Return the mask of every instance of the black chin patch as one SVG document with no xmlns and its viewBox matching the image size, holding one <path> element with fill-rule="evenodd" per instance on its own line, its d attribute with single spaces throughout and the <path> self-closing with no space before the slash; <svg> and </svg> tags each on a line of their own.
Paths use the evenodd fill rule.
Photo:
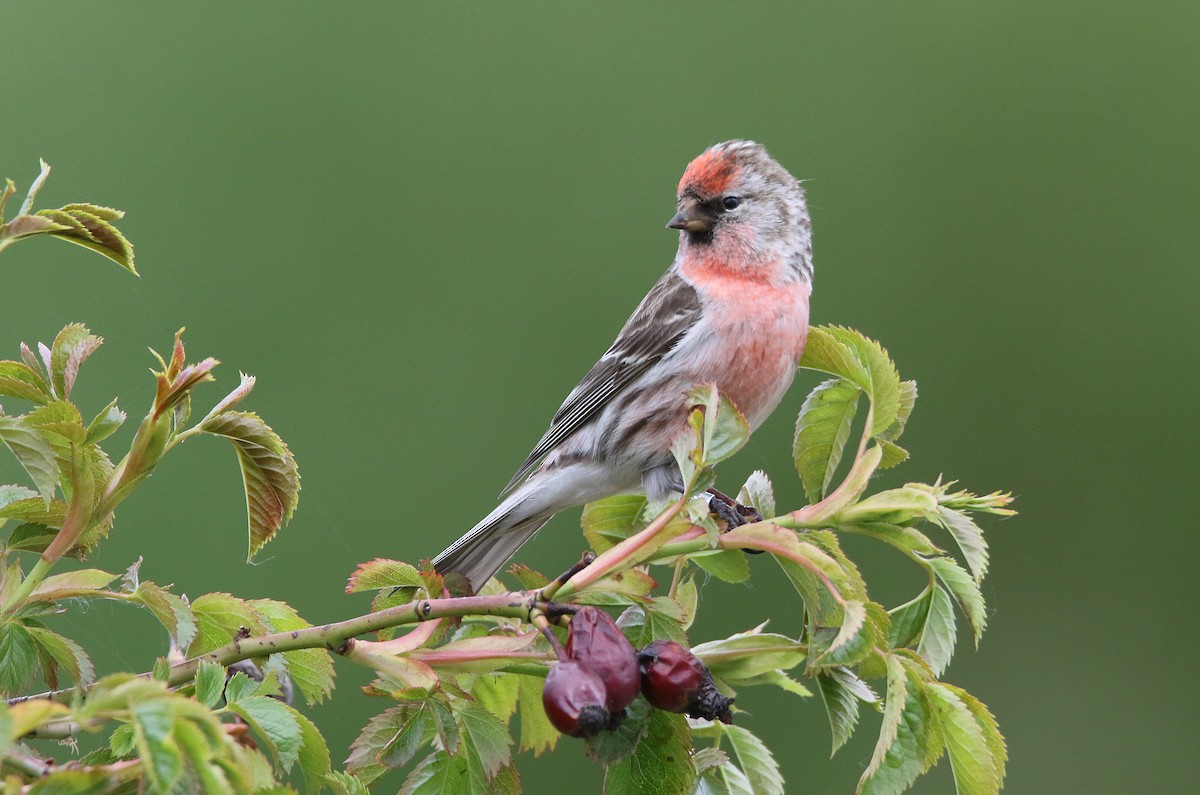
<svg viewBox="0 0 1200 795">
<path fill-rule="evenodd" d="M 710 245 L 713 241 L 713 229 L 697 232 L 687 232 L 688 243 L 695 245 Z"/>
</svg>

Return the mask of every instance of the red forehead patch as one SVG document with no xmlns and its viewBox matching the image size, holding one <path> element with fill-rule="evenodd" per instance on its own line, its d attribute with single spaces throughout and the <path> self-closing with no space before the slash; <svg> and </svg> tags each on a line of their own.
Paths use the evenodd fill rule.
<svg viewBox="0 0 1200 795">
<path fill-rule="evenodd" d="M 708 150 L 697 157 L 688 166 L 679 184 L 678 191 L 680 195 L 689 189 L 704 195 L 716 195 L 724 192 L 732 181 L 737 169 L 737 165 L 727 152 Z"/>
</svg>

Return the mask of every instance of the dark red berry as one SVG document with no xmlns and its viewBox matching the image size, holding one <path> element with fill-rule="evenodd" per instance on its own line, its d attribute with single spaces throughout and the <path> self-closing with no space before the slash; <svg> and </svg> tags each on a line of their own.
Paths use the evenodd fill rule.
<svg viewBox="0 0 1200 795">
<path fill-rule="evenodd" d="M 570 622 L 566 649 L 568 657 L 585 665 L 597 674 L 603 681 L 608 695 L 606 706 L 610 713 L 617 714 L 626 708 L 636 697 L 640 689 L 641 677 L 636 652 L 614 621 L 606 612 L 595 607 L 585 606 L 577 611 Z"/>
<path fill-rule="evenodd" d="M 675 642 L 660 640 L 648 644 L 638 655 L 642 677 L 641 691 L 651 705 L 667 711 L 686 714 L 692 717 L 732 723 L 732 716 L 730 710 L 733 700 L 720 694 L 709 670 L 690 650 Z"/>
<path fill-rule="evenodd" d="M 561 732 L 576 737 L 591 737 L 608 727 L 611 715 L 606 708 L 607 694 L 603 681 L 597 674 L 579 662 L 567 660 L 558 663 L 551 668 L 547 676 L 542 697 L 544 709 L 551 723 Z"/>
</svg>

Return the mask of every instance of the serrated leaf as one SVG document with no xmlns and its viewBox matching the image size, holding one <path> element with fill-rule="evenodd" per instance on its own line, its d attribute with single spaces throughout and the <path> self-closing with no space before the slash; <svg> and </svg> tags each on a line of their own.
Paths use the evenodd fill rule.
<svg viewBox="0 0 1200 795">
<path fill-rule="evenodd" d="M 99 590 L 104 588 L 118 578 L 118 576 L 98 569 L 82 569 L 47 577 L 36 587 L 29 597 L 29 601 L 50 600 L 61 598 L 63 594 L 74 595 L 76 591 Z"/>
<path fill-rule="evenodd" d="M 856 600 L 847 600 L 844 605 L 844 618 L 833 640 L 816 661 L 820 664 L 847 664 L 862 657 L 857 647 L 872 643 L 873 639 L 868 629 L 865 633 L 867 613 L 865 604 Z"/>
<path fill-rule="evenodd" d="M 297 465 L 289 449 L 280 437 L 255 414 L 247 412 L 228 411 L 206 420 L 199 427 L 203 432 L 224 437 L 233 443 L 241 469 L 246 497 L 249 526 L 249 547 L 248 558 L 252 558 L 292 516 L 298 501 L 300 481 Z"/>
<path fill-rule="evenodd" d="M 298 759 L 303 777 L 308 791 L 315 792 L 323 788 L 324 779 L 331 771 L 331 763 L 330 754 L 326 741 L 313 722 L 300 712 L 293 711 L 293 715 L 300 725 L 301 735 L 301 743 Z"/>
<path fill-rule="evenodd" d="M 56 395 L 65 400 L 69 397 L 80 366 L 102 343 L 102 339 L 94 335 L 82 324 L 74 323 L 66 326 L 57 334 L 51 349 L 51 382 Z"/>
<path fill-rule="evenodd" d="M 820 671 L 816 678 L 831 726 L 832 738 L 831 757 L 853 735 L 859 716 L 859 701 L 875 702 L 874 694 L 849 668 L 838 666 Z"/>
<path fill-rule="evenodd" d="M 45 380 L 38 371 L 32 369 L 25 363 L 6 360 L 0 362 L 0 396 L 22 399 L 38 404 L 44 404 L 53 399 Z"/>
<path fill-rule="evenodd" d="M 937 577 L 951 594 L 963 613 L 972 629 L 976 647 L 986 626 L 986 606 L 982 595 L 973 578 L 954 559 L 947 557 L 934 557 L 926 559 Z"/>
<path fill-rule="evenodd" d="M 958 795 L 997 795 L 1000 785 L 991 752 L 981 727 L 970 710 L 952 689 L 935 682 L 927 687 L 944 733 L 946 747 L 951 764 Z"/>
<path fill-rule="evenodd" d="M 118 408 L 115 399 L 98 413 L 88 426 L 84 442 L 91 444 L 95 444 L 110 436 L 123 424 L 127 416 L 125 412 Z"/>
<path fill-rule="evenodd" d="M 477 758 L 469 754 L 449 756 L 441 751 L 424 758 L 410 774 L 402 785 L 400 795 L 469 795 L 486 792 L 490 795 L 519 795 L 521 791 L 519 776 L 511 766 L 502 768 L 492 780 L 488 781 Z"/>
<path fill-rule="evenodd" d="M 13 621 L 0 622 L 0 697 L 8 697 L 19 693 L 34 676 L 37 665 L 37 648 L 27 626 Z"/>
<path fill-rule="evenodd" d="M 135 744 L 149 778 L 158 792 L 169 792 L 182 775 L 184 770 L 181 752 L 171 737 L 174 715 L 169 702 L 163 698 L 158 698 L 134 704 L 132 710 Z"/>
<path fill-rule="evenodd" d="M 827 328 L 830 333 L 852 350 L 871 378 L 868 392 L 871 398 L 873 411 L 872 434 L 878 435 L 886 431 L 898 417 L 901 388 L 896 369 L 886 350 L 876 341 L 866 337 L 856 330 L 843 327 L 833 326 Z"/>
<path fill-rule="evenodd" d="M 476 675 L 470 691 L 473 698 L 483 707 L 487 709 L 499 718 L 506 727 L 517 708 L 519 677 L 511 674 L 485 674 Z"/>
<path fill-rule="evenodd" d="M 690 759 L 692 743 L 690 731 L 684 716 L 654 709 L 649 717 L 646 735 L 638 745 L 633 754 L 608 767 L 605 777 L 605 791 L 611 793 L 641 793 L 645 795 L 689 795 L 694 788 L 697 776 Z"/>
<path fill-rule="evenodd" d="M 736 584 L 744 582 L 750 578 L 749 564 L 744 553 L 737 550 L 715 550 L 690 555 L 689 559 L 705 571 L 723 581 Z"/>
<path fill-rule="evenodd" d="M 744 728 L 736 726 L 722 726 L 724 736 L 728 739 L 738 759 L 740 768 L 745 774 L 751 785 L 753 792 L 757 795 L 783 795 L 784 791 L 782 774 L 770 751 L 759 738 Z"/>
<path fill-rule="evenodd" d="M 261 617 L 250 603 L 226 593 L 209 593 L 198 598 L 190 605 L 197 624 L 196 636 L 187 648 L 187 657 L 201 656 L 231 642 L 244 628 L 252 634 L 262 634 L 265 629 Z"/>
<path fill-rule="evenodd" d="M 350 593 L 386 588 L 401 587 L 410 587 L 424 590 L 424 582 L 417 569 L 408 563 L 382 558 L 377 558 L 371 561 L 360 564 L 350 577 L 345 590 Z"/>
<path fill-rule="evenodd" d="M 890 426 L 878 435 L 882 439 L 890 441 L 894 443 L 902 434 L 913 409 L 918 395 L 916 382 L 912 380 L 900 381 L 896 417 Z"/>
<path fill-rule="evenodd" d="M 495 635 L 455 640 L 433 648 L 419 648 L 409 653 L 408 659 L 425 663 L 440 672 L 486 673 L 519 661 L 525 657 L 524 653 L 539 636 L 536 630 L 515 635 Z"/>
<path fill-rule="evenodd" d="M 943 687 L 955 694 L 971 713 L 979 726 L 990 755 L 998 786 L 1002 787 L 1006 775 L 1007 751 L 1004 739 L 1000 732 L 995 718 L 985 705 L 965 690 L 949 684 L 938 683 Z"/>
<path fill-rule="evenodd" d="M 256 383 L 256 378 L 245 373 L 239 373 L 239 385 L 214 406 L 202 420 L 201 424 L 220 414 L 233 408 L 243 400 L 253 389 Z"/>
<path fill-rule="evenodd" d="M 86 234 L 79 234 L 74 227 L 64 230 L 50 232 L 53 236 L 95 251 L 120 265 L 136 276 L 133 246 L 116 227 L 99 215 L 82 209 L 73 209 L 66 212 L 86 229 Z"/>
<path fill-rule="evenodd" d="M 512 738 L 505 727 L 495 715 L 483 707 L 469 706 L 457 710 L 457 717 L 467 739 L 487 778 L 492 779 L 500 769 L 510 764 Z"/>
<path fill-rule="evenodd" d="M 719 393 L 715 386 L 711 385 L 694 386 L 687 394 L 694 405 L 703 407 L 703 465 L 712 466 L 728 458 L 738 451 L 749 438 L 750 428 L 740 410 L 723 394 Z"/>
<path fill-rule="evenodd" d="M 198 628 L 196 617 L 190 605 L 179 597 L 169 592 L 152 582 L 146 581 L 138 584 L 132 595 L 134 600 L 144 605 L 167 630 L 177 647 L 181 649 L 188 649 L 195 638 Z"/>
<path fill-rule="evenodd" d="M 0 486 L 0 510 L 11 503 L 24 500 L 29 500 L 37 497 L 37 492 L 24 486 L 16 484 L 5 484 Z M 0 520 L 7 518 L 0 514 Z"/>
<path fill-rule="evenodd" d="M 0 415 L 0 439 L 9 449 L 29 475 L 41 496 L 45 505 L 48 509 L 59 479 L 58 463 L 53 449 L 37 430 L 26 423 L 22 417 L 12 417 Z"/>
<path fill-rule="evenodd" d="M 937 520 L 955 539 L 972 574 L 977 585 L 981 582 L 986 574 L 989 561 L 987 544 L 982 531 L 974 521 L 964 513 L 939 505 L 937 509 Z"/>
<path fill-rule="evenodd" d="M 932 588 L 927 587 L 914 599 L 889 611 L 891 622 L 888 637 L 889 648 L 911 647 L 920 641 L 927 621 L 932 598 Z"/>
<path fill-rule="evenodd" d="M 793 445 L 793 459 L 810 503 L 817 502 L 825 497 L 842 457 L 856 411 L 861 389 L 853 383 L 840 378 L 826 381 L 814 388 L 805 401 L 798 416 Z"/>
<path fill-rule="evenodd" d="M 542 703 L 543 678 L 522 675 L 518 677 L 518 699 L 520 719 L 520 741 L 519 750 L 524 751 L 532 751 L 536 758 L 545 751 L 554 749 L 561 735 L 553 726 L 546 715 Z"/>
<path fill-rule="evenodd" d="M 956 621 L 951 598 L 940 585 L 933 588 L 928 616 L 917 649 L 933 671 L 935 675 L 940 676 L 948 666 L 953 656 L 956 643 Z"/>
<path fill-rule="evenodd" d="M 590 547 L 598 553 L 603 552 L 637 532 L 643 526 L 639 519 L 647 503 L 646 497 L 640 495 L 619 495 L 592 502 L 585 505 L 581 519 L 583 533 Z"/>
<path fill-rule="evenodd" d="M 714 675 L 733 683 L 776 670 L 788 670 L 800 664 L 805 658 L 805 647 L 797 641 L 780 634 L 751 631 L 736 634 L 721 640 L 706 642 L 693 647 L 692 652 L 706 664 Z"/>
<path fill-rule="evenodd" d="M 832 334 L 828 326 L 810 328 L 805 345 L 805 349 L 799 363 L 800 367 L 821 371 L 843 378 L 860 387 L 865 391 L 870 390 L 870 376 L 852 349 Z"/>
<path fill-rule="evenodd" d="M 195 678 L 195 696 L 199 702 L 210 708 L 216 707 L 221 700 L 225 683 L 225 670 L 218 664 L 208 661 L 200 661 Z"/>
<path fill-rule="evenodd" d="M 347 770 L 357 776 L 365 784 L 370 784 L 391 768 L 407 765 L 433 733 L 429 715 L 421 702 L 403 702 L 371 718 L 350 747 L 350 754 L 346 762 Z"/>
<path fill-rule="evenodd" d="M 939 726 L 924 683 L 897 654 L 887 655 L 887 692 L 880 735 L 870 762 L 859 783 L 858 792 L 867 795 L 897 795 L 907 789 L 919 774 L 926 771 L 936 758 L 942 743 Z"/>
<path fill-rule="evenodd" d="M 650 704 L 643 699 L 637 699 L 627 707 L 625 719 L 614 729 L 601 732 L 585 741 L 585 753 L 589 759 L 601 765 L 608 766 L 630 756 L 636 749 L 648 732 L 651 713 L 653 709 Z"/>
<path fill-rule="evenodd" d="M 292 681 L 310 705 L 320 703 L 331 693 L 334 685 L 335 670 L 329 652 L 325 649 L 312 648 L 289 651 L 281 654 L 286 670 Z M 251 600 L 250 605 L 266 622 L 268 630 L 272 632 L 286 632 L 308 628 L 312 625 L 303 619 L 290 605 L 276 600 Z"/>
<path fill-rule="evenodd" d="M 303 740 L 297 711 L 279 701 L 266 696 L 252 695 L 230 703 L 228 708 L 243 718 L 259 738 L 265 740 L 278 768 L 284 773 L 288 772 L 298 759 Z"/>
<path fill-rule="evenodd" d="M 768 476 L 761 470 L 755 470 L 749 477 L 739 492 L 737 499 L 739 503 L 755 508 L 763 518 L 769 518 L 775 516 L 776 502 L 772 484 Z"/>
<path fill-rule="evenodd" d="M 908 451 L 892 442 L 882 439 L 877 438 L 876 442 L 882 450 L 882 454 L 879 465 L 879 470 L 884 470 L 892 468 L 907 460 L 910 457 Z"/>
<path fill-rule="evenodd" d="M 746 679 L 737 680 L 738 688 L 749 686 L 774 686 L 803 698 L 811 697 L 813 694 L 811 690 L 780 670 L 771 670 Z"/>
<path fill-rule="evenodd" d="M 654 640 L 660 639 L 673 640 L 683 645 L 690 645 L 682 624 L 681 615 L 673 615 L 669 610 L 669 604 L 665 602 L 644 605 L 633 605 L 626 609 L 617 619 L 617 624 L 635 647 L 641 647 Z"/>
<path fill-rule="evenodd" d="M 27 626 L 26 630 L 38 646 L 58 665 L 67 669 L 78 686 L 87 688 L 95 679 L 95 669 L 89 657 L 79 644 L 68 638 L 41 627 Z M 58 685 L 50 681 L 49 671 L 47 681 L 53 688 Z"/>
<path fill-rule="evenodd" d="M 335 795 L 369 795 L 368 789 L 359 778 L 350 774 L 338 771 L 331 771 L 325 778 L 325 783 L 334 790 Z"/>
</svg>

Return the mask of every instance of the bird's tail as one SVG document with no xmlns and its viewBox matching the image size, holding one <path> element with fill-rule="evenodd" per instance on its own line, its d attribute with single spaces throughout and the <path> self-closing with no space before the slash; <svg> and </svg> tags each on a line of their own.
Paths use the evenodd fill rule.
<svg viewBox="0 0 1200 795">
<path fill-rule="evenodd" d="M 554 513 L 546 511 L 530 514 L 524 509 L 523 500 L 516 493 L 504 501 L 491 513 L 432 561 L 436 571 L 443 574 L 456 572 L 466 577 L 473 592 L 478 592 L 483 586 L 549 519 Z"/>
</svg>

